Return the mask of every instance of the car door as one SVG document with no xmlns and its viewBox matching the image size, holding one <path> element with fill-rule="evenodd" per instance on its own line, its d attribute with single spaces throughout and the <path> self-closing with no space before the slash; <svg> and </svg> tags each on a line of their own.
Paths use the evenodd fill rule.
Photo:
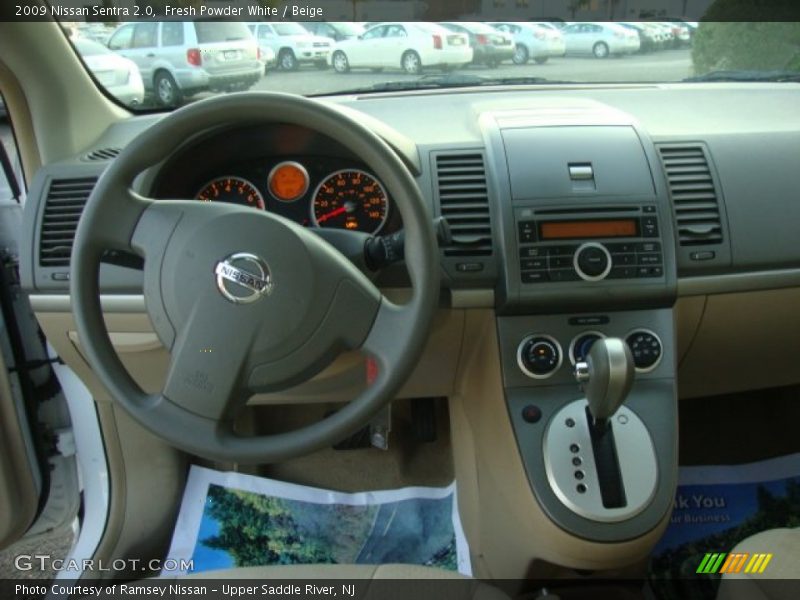
<svg viewBox="0 0 800 600">
<path fill-rule="evenodd" d="M 586 53 L 586 51 L 588 33 L 586 29 L 586 24 L 574 24 L 565 28 L 565 40 L 568 53 Z"/>
<path fill-rule="evenodd" d="M 133 55 L 131 49 L 135 24 L 127 24 L 119 28 L 113 33 L 108 42 L 108 48 L 113 51 L 127 58 L 132 60 L 139 66 L 140 66 Z"/>
<path fill-rule="evenodd" d="M 11 252 L 13 232 L 21 221 L 22 201 L 21 171 L 18 160 L 13 160 L 5 150 L 14 146 L 12 130 L 4 114 L 0 119 L 0 243 L 3 247 L 0 277 L 0 334 L 4 338 L 0 354 L 0 549 L 4 549 L 24 536 L 36 518 L 42 505 L 40 497 L 48 487 L 48 478 L 40 467 L 41 463 L 36 450 L 37 444 L 31 428 L 38 420 L 36 413 L 38 402 L 34 392 L 36 381 L 29 367 L 32 361 L 23 323 L 15 314 L 24 295 L 19 293 L 18 284 L 10 277 L 15 266 L 11 261 Z"/>
<path fill-rule="evenodd" d="M 130 52 L 130 56 L 138 66 L 143 80 L 149 82 L 153 80 L 154 66 L 157 57 L 158 47 L 158 22 L 142 22 L 135 25 Z"/>
<path fill-rule="evenodd" d="M 380 66 L 389 67 L 395 67 L 400 66 L 402 56 L 406 50 L 411 49 L 419 52 L 419 49 L 415 49 L 412 42 L 409 38 L 409 34 L 405 26 L 398 24 L 388 25 L 383 40 L 382 48 L 383 52 L 380 55 Z"/>
<path fill-rule="evenodd" d="M 384 43 L 384 36 L 387 29 L 387 25 L 381 25 L 370 29 L 364 33 L 360 40 L 355 40 L 347 46 L 347 54 L 350 60 L 351 66 L 380 66 L 385 59 L 381 56 L 385 52 Z"/>
<path fill-rule="evenodd" d="M 257 41 L 260 47 L 269 47 L 274 51 L 276 56 L 280 49 L 280 41 L 279 37 L 271 26 L 266 24 L 259 24 L 257 31 Z"/>
</svg>

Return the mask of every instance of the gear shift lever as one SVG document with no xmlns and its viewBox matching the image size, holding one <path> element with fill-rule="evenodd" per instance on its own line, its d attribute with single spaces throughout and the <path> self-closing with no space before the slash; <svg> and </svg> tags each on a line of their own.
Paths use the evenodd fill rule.
<svg viewBox="0 0 800 600">
<path fill-rule="evenodd" d="M 613 416 L 626 399 L 634 380 L 635 368 L 632 354 L 626 343 L 618 338 L 601 338 L 593 343 L 585 361 L 576 363 L 575 376 L 578 382 L 582 384 L 588 403 L 588 407 L 595 426 L 604 427 L 608 419 Z"/>
</svg>

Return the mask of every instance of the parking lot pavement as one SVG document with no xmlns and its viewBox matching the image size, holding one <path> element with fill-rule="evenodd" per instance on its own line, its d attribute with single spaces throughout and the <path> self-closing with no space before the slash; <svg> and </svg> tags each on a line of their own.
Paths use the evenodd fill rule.
<svg viewBox="0 0 800 600">
<path fill-rule="evenodd" d="M 553 58 L 543 65 L 532 63 L 525 65 L 514 65 L 506 62 L 494 69 L 481 66 L 469 66 L 456 72 L 488 77 L 542 77 L 550 79 L 583 82 L 618 82 L 675 81 L 692 75 L 690 49 L 677 49 L 647 54 L 601 59 L 578 57 Z M 408 75 L 399 70 L 376 73 L 366 69 L 352 71 L 346 74 L 338 74 L 331 69 L 321 70 L 312 66 L 304 66 L 294 72 L 270 71 L 252 89 L 290 92 L 306 95 L 316 95 L 369 86 L 378 83 L 401 80 L 413 80 L 416 76 Z M 437 69 L 427 69 L 422 75 L 437 75 L 442 73 Z"/>
</svg>

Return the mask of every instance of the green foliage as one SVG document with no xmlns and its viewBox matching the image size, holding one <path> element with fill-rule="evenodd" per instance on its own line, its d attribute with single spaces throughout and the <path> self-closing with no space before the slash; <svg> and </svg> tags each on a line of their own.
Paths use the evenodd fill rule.
<svg viewBox="0 0 800 600">
<path fill-rule="evenodd" d="M 737 0 L 717 0 L 704 17 L 694 37 L 692 55 L 695 74 L 699 75 L 717 70 L 800 70 L 800 22 L 712 22 L 711 14 L 722 20 L 725 15 L 737 15 L 741 12 L 734 7 L 744 4 L 753 7 L 752 14 L 759 15 L 762 3 L 749 0 L 741 3 Z M 731 6 L 731 10 L 727 12 L 720 9 L 724 6 Z"/>
<path fill-rule="evenodd" d="M 800 6 L 796 0 L 715 0 L 703 15 L 702 20 L 706 22 L 723 21 L 737 21 L 741 22 L 752 21 L 770 21 L 774 22 L 783 21 L 800 21 Z"/>
<path fill-rule="evenodd" d="M 220 486 L 211 485 L 208 494 L 208 512 L 220 525 L 219 535 L 200 541 L 208 547 L 225 551 L 232 557 L 237 567 L 271 564 L 302 564 L 335 562 L 327 549 L 312 536 L 304 535 L 295 522 L 283 500 L 246 492 L 226 489 Z"/>
</svg>

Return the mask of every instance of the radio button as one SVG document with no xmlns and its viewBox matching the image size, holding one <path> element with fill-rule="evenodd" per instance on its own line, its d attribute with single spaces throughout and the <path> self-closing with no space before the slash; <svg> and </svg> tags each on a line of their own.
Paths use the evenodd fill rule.
<svg viewBox="0 0 800 600">
<path fill-rule="evenodd" d="M 581 279 L 578 274 L 572 267 L 565 269 L 561 269 L 551 270 L 549 273 L 551 281 L 556 282 L 564 282 L 577 281 Z"/>
<path fill-rule="evenodd" d="M 635 248 L 636 252 L 661 252 L 661 244 L 658 242 L 644 242 L 635 244 Z"/>
<path fill-rule="evenodd" d="M 637 272 L 637 277 L 642 278 L 660 277 L 663 276 L 663 268 L 660 266 L 640 266 L 636 268 Z"/>
<path fill-rule="evenodd" d="M 636 244 L 632 243 L 610 243 L 605 246 L 613 253 L 632 253 L 636 251 Z"/>
<path fill-rule="evenodd" d="M 520 243 L 530 243 L 536 241 L 536 227 L 534 221 L 522 221 L 518 223 Z"/>
<path fill-rule="evenodd" d="M 574 261 L 574 266 L 580 277 L 588 281 L 597 281 L 601 280 L 607 276 L 611 269 L 611 256 L 606 248 L 600 244 L 590 242 L 581 246 L 575 254 Z"/>
<path fill-rule="evenodd" d="M 522 283 L 526 284 L 539 283 L 543 282 L 548 281 L 548 273 L 545 271 L 531 271 L 529 272 L 523 272 L 521 275 L 521 279 Z"/>
<path fill-rule="evenodd" d="M 526 247 L 520 249 L 520 259 L 542 257 L 546 255 L 544 249 L 537 247 Z"/>
<path fill-rule="evenodd" d="M 612 260 L 615 267 L 617 266 L 632 265 L 636 264 L 636 254 L 612 254 Z"/>
<path fill-rule="evenodd" d="M 622 267 L 614 267 L 610 270 L 609 278 L 618 279 L 622 279 L 637 278 L 637 271 L 636 267 L 630 266 L 624 266 Z"/>
<path fill-rule="evenodd" d="M 521 265 L 522 270 L 545 269 L 547 268 L 547 262 L 546 258 L 534 258 L 530 259 L 522 259 Z"/>
<path fill-rule="evenodd" d="M 548 254 L 550 257 L 557 256 L 563 256 L 567 255 L 572 256 L 577 247 L 578 246 L 552 246 L 548 248 Z"/>
<path fill-rule="evenodd" d="M 659 235 L 657 218 L 653 216 L 650 216 L 641 218 L 642 237 L 658 237 Z"/>
<path fill-rule="evenodd" d="M 660 265 L 662 262 L 662 255 L 659 253 L 646 253 L 642 254 L 638 254 L 638 264 L 643 265 Z"/>
<path fill-rule="evenodd" d="M 549 260 L 550 268 L 556 269 L 557 268 L 565 268 L 573 266 L 573 256 L 554 256 L 550 255 Z"/>
</svg>

